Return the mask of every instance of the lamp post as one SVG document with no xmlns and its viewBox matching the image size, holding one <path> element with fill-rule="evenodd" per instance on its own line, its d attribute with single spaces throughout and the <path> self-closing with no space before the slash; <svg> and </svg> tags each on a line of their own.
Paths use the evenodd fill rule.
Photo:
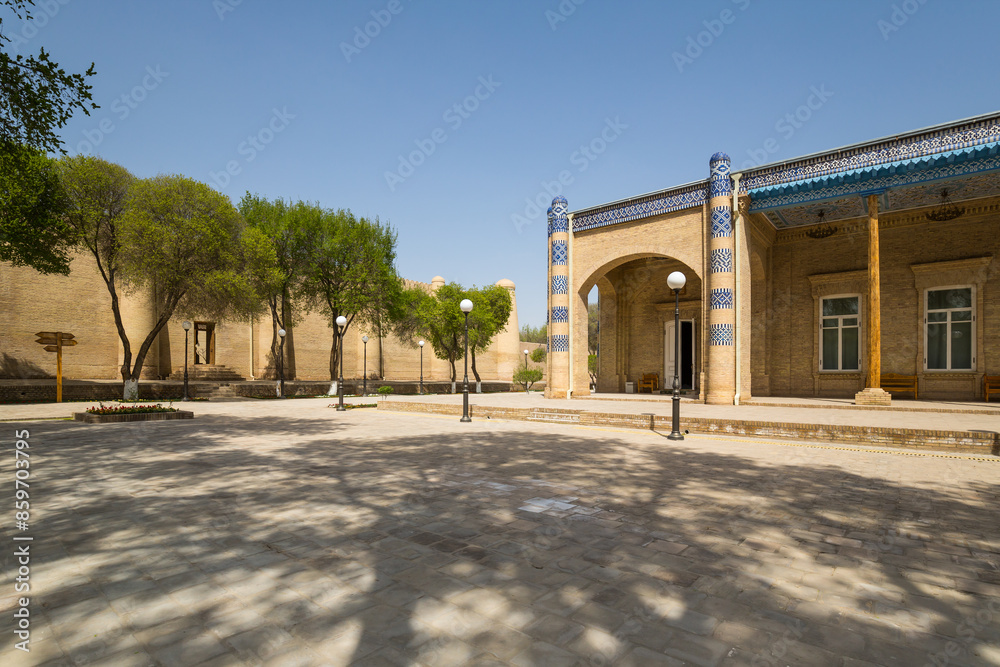
<svg viewBox="0 0 1000 667">
<path fill-rule="evenodd" d="M 183 321 L 182 326 L 185 332 L 185 348 L 184 371 L 184 384 L 182 401 L 190 401 L 188 390 L 188 344 L 189 332 L 192 326 L 190 321 Z"/>
<path fill-rule="evenodd" d="M 336 318 L 336 324 L 338 329 L 339 341 L 339 350 L 340 364 L 338 386 L 338 404 L 337 411 L 345 411 L 344 402 L 343 377 L 343 336 L 347 321 L 343 315 Z"/>
<path fill-rule="evenodd" d="M 523 352 L 525 360 L 524 368 L 526 372 L 525 377 L 525 390 L 527 394 L 528 388 L 527 374 L 528 368 L 528 360 L 529 350 L 525 349 Z"/>
<path fill-rule="evenodd" d="M 422 395 L 423 393 L 423 383 L 422 360 L 422 354 L 425 343 L 425 341 L 421 340 L 417 343 L 420 349 L 420 373 L 419 394 Z"/>
<path fill-rule="evenodd" d="M 674 330 L 675 340 L 675 355 L 672 406 L 672 431 L 667 437 L 672 440 L 683 440 L 684 436 L 679 429 L 680 410 L 679 375 L 680 342 L 679 313 L 679 293 L 686 283 L 686 277 L 682 272 L 677 271 L 670 273 L 667 279 L 668 287 L 674 291 L 675 297 L 675 326 Z"/>
<path fill-rule="evenodd" d="M 468 393 L 468 317 L 473 308 L 473 304 L 471 300 L 467 299 L 463 299 L 460 304 L 460 308 L 465 316 L 465 366 L 463 384 L 463 415 L 460 422 L 472 422 L 469 416 Z"/>
<path fill-rule="evenodd" d="M 362 336 L 362 340 L 364 344 L 364 352 L 363 375 L 363 391 L 362 396 L 367 396 L 367 372 L 366 368 L 367 358 L 367 343 L 369 339 L 366 335 Z"/>
<path fill-rule="evenodd" d="M 283 373 L 283 352 L 284 340 L 287 332 L 282 328 L 277 332 L 280 339 L 278 360 L 279 372 L 278 394 L 278 398 L 284 398 L 283 389 L 284 378 Z"/>
</svg>

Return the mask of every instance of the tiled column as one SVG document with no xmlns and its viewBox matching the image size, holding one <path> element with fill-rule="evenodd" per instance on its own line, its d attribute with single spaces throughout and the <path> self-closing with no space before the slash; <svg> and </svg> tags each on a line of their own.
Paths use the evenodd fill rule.
<svg viewBox="0 0 1000 667">
<path fill-rule="evenodd" d="M 704 298 L 709 299 L 708 322 L 707 381 L 706 403 L 715 404 L 732 404 L 735 396 L 735 336 L 736 314 L 734 308 L 735 275 L 734 256 L 734 238 L 732 220 L 732 187 L 730 177 L 730 157 L 724 153 L 717 153 L 710 159 L 709 204 L 709 273 L 707 277 Z"/>
<path fill-rule="evenodd" d="M 546 397 L 565 398 L 569 387 L 569 319 L 568 315 L 569 299 L 568 252 L 569 224 L 567 199 L 558 195 L 552 202 L 549 235 L 549 302 L 548 325 L 549 348 L 548 353 L 548 371 Z"/>
</svg>

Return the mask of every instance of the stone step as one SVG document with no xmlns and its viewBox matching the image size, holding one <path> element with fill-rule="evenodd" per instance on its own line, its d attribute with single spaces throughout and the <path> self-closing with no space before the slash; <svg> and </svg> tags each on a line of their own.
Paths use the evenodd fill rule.
<svg viewBox="0 0 1000 667">
<path fill-rule="evenodd" d="M 189 381 L 244 381 L 246 379 L 231 369 L 223 365 L 200 365 L 188 366 L 188 373 Z M 183 368 L 169 375 L 168 379 L 176 381 L 183 381 L 184 377 L 184 371 Z"/>
<path fill-rule="evenodd" d="M 573 413 L 546 413 L 532 412 L 527 418 L 528 421 L 533 421 L 553 423 L 579 423 L 580 419 L 579 414 Z"/>
</svg>

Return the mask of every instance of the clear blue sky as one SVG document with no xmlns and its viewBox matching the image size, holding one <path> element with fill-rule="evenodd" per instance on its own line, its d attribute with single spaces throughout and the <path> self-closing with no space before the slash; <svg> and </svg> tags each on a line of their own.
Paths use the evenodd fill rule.
<svg viewBox="0 0 1000 667">
<path fill-rule="evenodd" d="M 272 198 L 303 199 L 389 221 L 399 233 L 398 266 L 403 276 L 427 282 L 436 274 L 469 286 L 509 278 L 517 284 L 520 322 L 545 323 L 545 205 L 534 212 L 526 200 L 551 201 L 543 186 L 567 170 L 572 181 L 563 190 L 573 210 L 707 177 L 709 156 L 720 150 L 731 154 L 735 167 L 779 160 L 996 110 L 1000 55 L 987 27 L 1000 25 L 1000 2 L 962 0 L 872 0 L 637 2 L 551 0 L 512 2 L 397 0 L 266 2 L 262 0 L 173 0 L 169 2 L 52 0 L 37 7 L 34 27 L 4 21 L 4 33 L 20 37 L 19 53 L 45 46 L 71 72 L 96 62 L 95 99 L 102 109 L 74 117 L 63 133 L 69 153 L 90 152 L 121 164 L 140 177 L 176 172 L 210 183 L 236 201 L 247 190 Z M 608 141 L 600 154 L 577 152 L 585 145 L 602 148 L 602 132 Z"/>
</svg>

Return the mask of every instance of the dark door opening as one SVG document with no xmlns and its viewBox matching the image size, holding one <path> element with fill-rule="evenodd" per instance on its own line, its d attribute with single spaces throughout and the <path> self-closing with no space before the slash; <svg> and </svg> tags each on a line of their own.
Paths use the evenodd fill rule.
<svg viewBox="0 0 1000 667">
<path fill-rule="evenodd" d="M 215 340 L 214 323 L 200 322 L 195 322 L 194 349 L 194 362 L 196 365 L 201 364 L 215 364 Z"/>
<path fill-rule="evenodd" d="M 681 321 L 681 345 L 680 368 L 679 375 L 682 389 L 694 389 L 694 323 L 690 321 Z"/>
</svg>

